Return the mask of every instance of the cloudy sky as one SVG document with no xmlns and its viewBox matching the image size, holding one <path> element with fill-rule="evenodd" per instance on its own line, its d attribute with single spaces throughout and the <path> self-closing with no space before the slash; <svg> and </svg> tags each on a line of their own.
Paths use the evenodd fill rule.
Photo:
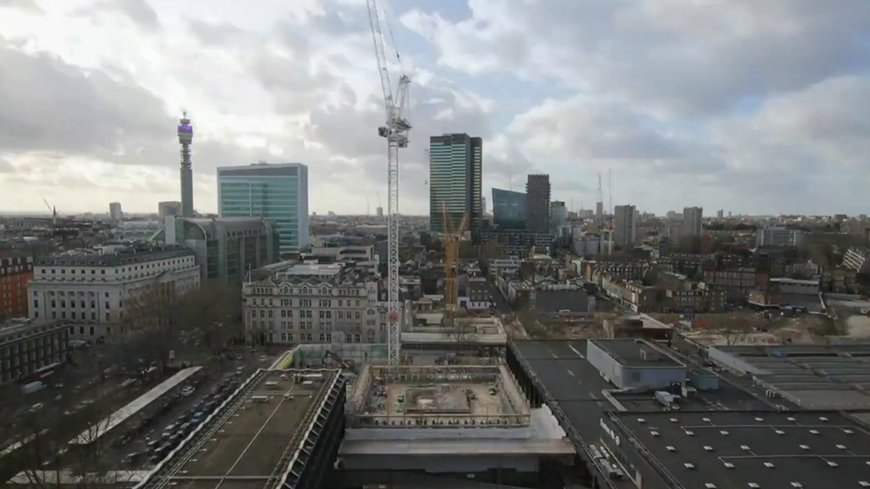
<svg viewBox="0 0 870 489">
<path fill-rule="evenodd" d="M 613 204 L 632 203 L 655 213 L 700 204 L 709 215 L 721 208 L 736 213 L 867 213 L 870 191 L 870 0 L 392 0 L 387 17 L 402 61 L 391 66 L 395 75 L 402 69 L 412 77 L 410 115 L 413 139 L 401 159 L 401 211 L 418 214 L 428 213 L 428 136 L 445 132 L 465 132 L 484 137 L 484 195 L 493 187 L 522 189 L 528 172 L 550 173 L 554 197 L 576 207 L 595 207 L 598 176 L 612 173 Z M 0 0 L 0 211 L 42 211 L 44 197 L 63 212 L 106 211 L 109 201 L 120 201 L 127 212 L 155 212 L 158 200 L 178 200 L 178 150 L 175 127 L 182 108 L 194 118 L 195 207 L 202 212 L 216 212 L 215 167 L 259 161 L 297 161 L 309 165 L 311 208 L 316 212 L 359 213 L 386 202 L 384 141 L 375 135 L 383 116 L 379 84 L 364 0 Z"/>
</svg>

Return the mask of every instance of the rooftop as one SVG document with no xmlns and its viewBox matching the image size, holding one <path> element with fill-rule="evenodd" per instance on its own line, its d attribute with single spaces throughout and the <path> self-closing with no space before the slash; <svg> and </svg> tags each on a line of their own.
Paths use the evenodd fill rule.
<svg viewBox="0 0 870 489">
<path fill-rule="evenodd" d="M 763 388 L 772 390 L 792 402 L 806 409 L 832 409 L 853 410 L 870 409 L 870 343 L 852 343 L 837 345 L 726 346 L 710 348 L 711 359 L 718 363 L 726 363 L 728 367 L 752 375 Z"/>
<path fill-rule="evenodd" d="M 684 365 L 652 344 L 643 340 L 637 339 L 595 339 L 590 341 L 607 353 L 621 364 L 628 367 L 639 366 L 679 367 Z"/>
<path fill-rule="evenodd" d="M 832 487 L 831 482 L 836 481 L 836 487 L 862 487 L 858 481 L 870 481 L 870 433 L 841 415 L 828 412 L 779 413 L 759 411 L 733 412 L 674 412 L 609 414 L 607 419 L 617 426 L 618 436 L 632 436 L 660 465 L 663 472 L 686 488 L 715 487 L 719 489 L 746 488 L 753 482 L 761 488 L 807 488 Z"/>
<path fill-rule="evenodd" d="M 295 449 L 300 446 L 310 423 L 316 419 L 315 414 L 338 378 L 335 370 L 300 371 L 260 370 L 231 395 L 218 410 L 214 413 L 149 475 L 149 480 L 164 480 L 177 489 L 196 489 L 239 484 L 239 478 L 245 479 L 245 488 L 255 484 L 260 487 L 277 474 L 286 474 Z"/>
<path fill-rule="evenodd" d="M 10 341 L 14 341 L 21 338 L 47 331 L 66 327 L 65 321 L 57 321 L 46 323 L 38 320 L 26 318 L 14 318 L 0 323 L 0 344 Z"/>
<path fill-rule="evenodd" d="M 194 255 L 193 251 L 183 247 L 168 246 L 164 247 L 156 246 L 132 247 L 113 253 L 100 253 L 96 250 L 91 251 L 81 250 L 75 253 L 51 256 L 37 259 L 35 265 L 42 266 L 85 266 L 110 267 L 154 261 Z"/>
<path fill-rule="evenodd" d="M 465 426 L 493 426 L 516 427 L 529 425 L 530 408 L 511 373 L 502 365 L 489 366 L 430 366 L 402 367 L 368 366 L 360 373 L 351 400 L 351 415 L 347 423 L 353 427 L 372 427 L 399 428 L 403 427 L 454 428 Z"/>
</svg>

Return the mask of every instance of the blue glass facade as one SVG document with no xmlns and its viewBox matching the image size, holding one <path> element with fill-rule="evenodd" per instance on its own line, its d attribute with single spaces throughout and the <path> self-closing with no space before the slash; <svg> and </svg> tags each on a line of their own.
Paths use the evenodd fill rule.
<svg viewBox="0 0 870 489">
<path fill-rule="evenodd" d="M 492 188 L 493 215 L 493 224 L 502 229 L 524 229 L 526 226 L 526 194 L 524 193 Z"/>
<path fill-rule="evenodd" d="M 221 217 L 258 217 L 272 220 L 278 227 L 280 253 L 295 253 L 308 244 L 308 230 L 309 222 L 308 213 L 307 166 L 299 164 L 256 164 L 242 167 L 227 167 L 218 169 L 219 202 L 219 210 Z"/>
</svg>

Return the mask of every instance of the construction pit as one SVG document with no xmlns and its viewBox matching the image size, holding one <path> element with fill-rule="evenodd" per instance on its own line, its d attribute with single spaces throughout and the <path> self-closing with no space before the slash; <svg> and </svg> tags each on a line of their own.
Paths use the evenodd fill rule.
<svg viewBox="0 0 870 489">
<path fill-rule="evenodd" d="M 348 422 L 350 427 L 362 428 L 421 427 L 528 427 L 530 420 L 530 409 L 513 376 L 503 365 L 482 365 L 478 366 L 367 366 L 358 377 L 351 399 Z"/>
</svg>

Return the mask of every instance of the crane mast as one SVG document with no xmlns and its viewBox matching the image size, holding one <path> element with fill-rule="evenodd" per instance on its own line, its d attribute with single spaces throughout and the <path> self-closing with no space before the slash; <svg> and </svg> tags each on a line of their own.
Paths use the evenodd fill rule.
<svg viewBox="0 0 870 489">
<path fill-rule="evenodd" d="M 399 77 L 395 93 L 393 93 L 385 50 L 384 37 L 381 28 L 380 15 L 376 0 L 366 0 L 375 53 L 377 61 L 383 95 L 386 120 L 385 125 L 378 128 L 378 135 L 387 139 L 388 205 L 387 233 L 388 237 L 387 281 L 388 285 L 388 343 L 389 365 L 398 365 L 400 361 L 401 318 L 399 290 L 399 258 L 398 254 L 399 242 L 399 197 L 398 192 L 399 170 L 399 149 L 407 147 L 410 124 L 402 114 L 407 105 L 409 78 L 403 74 Z"/>
</svg>

